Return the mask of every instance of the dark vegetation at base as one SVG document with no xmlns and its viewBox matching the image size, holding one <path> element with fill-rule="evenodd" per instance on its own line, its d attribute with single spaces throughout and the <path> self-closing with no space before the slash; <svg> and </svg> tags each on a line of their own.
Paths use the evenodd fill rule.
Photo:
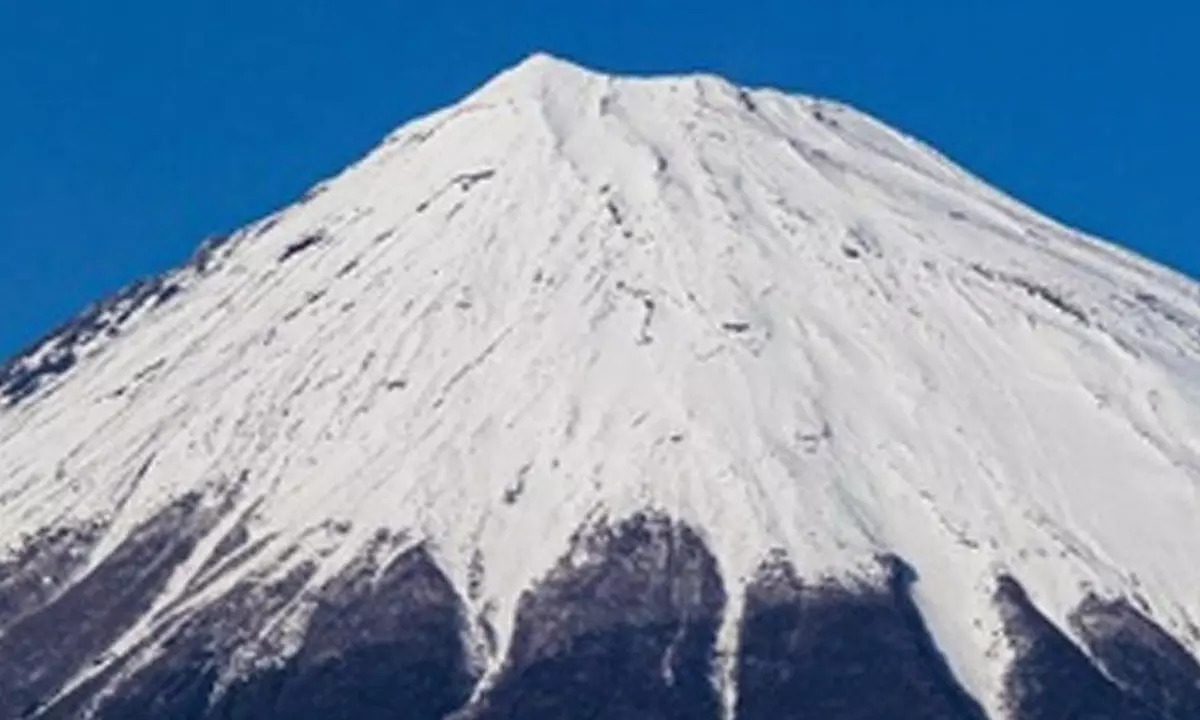
<svg viewBox="0 0 1200 720">
<path fill-rule="evenodd" d="M 749 587 L 741 633 L 737 672 L 739 695 L 737 717 L 743 720 L 784 720 L 790 718 L 821 718 L 825 720 L 872 720 L 878 718 L 907 718 L 965 720 L 984 717 L 981 709 L 960 687 L 937 650 L 908 592 L 915 577 L 910 569 L 897 559 L 887 558 L 888 582 L 877 587 L 803 583 L 787 561 L 772 562 Z"/>
<path fill-rule="evenodd" d="M 714 641 L 726 600 L 716 563 L 701 539 L 692 529 L 659 516 L 641 515 L 613 527 L 580 537 L 572 553 L 583 562 L 562 562 L 536 590 L 525 594 L 519 606 L 513 645 L 505 670 L 479 707 L 464 714 L 473 719 L 544 718 L 667 719 L 699 719 L 720 717 L 720 698 L 710 679 L 714 672 Z"/>
<path fill-rule="evenodd" d="M 1078 648 L 1033 605 L 1023 588 L 1011 577 L 1003 577 L 995 597 L 1004 615 L 1004 629 L 1016 650 L 1016 658 L 1005 679 L 1006 702 L 1017 720 L 1059 720 L 1066 718 L 1085 720 L 1162 720 L 1163 716 L 1151 711 L 1138 697 L 1126 692 L 1102 673 L 1082 651 Z"/>
<path fill-rule="evenodd" d="M 700 622 L 677 622 L 638 627 L 617 627 L 576 637 L 568 651 L 511 670 L 481 708 L 467 712 L 465 717 L 504 720 L 509 718 L 652 719 L 704 720 L 720 718 L 719 697 L 709 682 L 711 646 L 707 644 L 715 632 L 715 624 Z"/>
<path fill-rule="evenodd" d="M 235 601 L 223 602 L 218 612 L 195 620 L 171 641 L 171 649 L 162 660 L 141 672 L 100 709 L 101 720 L 234 720 L 368 720 L 405 717 L 415 720 L 441 718 L 465 704 L 476 681 L 461 638 L 465 630 L 461 600 L 423 547 L 405 553 L 376 576 L 376 567 L 360 567 L 325 588 L 299 652 L 280 667 L 262 672 L 231 686 L 210 706 L 221 657 L 231 649 L 221 643 L 241 627 L 277 610 L 298 593 L 306 577 L 271 592 L 272 607 L 256 607 Z M 242 631 L 243 639 L 254 638 L 253 626 Z"/>
<path fill-rule="evenodd" d="M 86 562 L 89 554 L 99 536 L 101 527 L 97 524 L 46 530 L 26 538 L 11 558 L 0 561 L 0 633 L 50 601 Z"/>
<path fill-rule="evenodd" d="M 1200 665 L 1179 643 L 1125 600 L 1102 600 L 1094 596 L 1086 599 L 1071 618 L 1072 626 L 1109 677 L 1129 694 L 1137 698 L 1164 720 L 1195 720 L 1200 718 Z"/>
<path fill-rule="evenodd" d="M 190 496 L 158 514 L 137 529 L 91 573 L 38 610 L 27 615 L 0 634 L 0 718 L 15 718 L 36 711 L 73 675 L 88 664 L 148 611 L 152 602 L 164 586 L 173 570 L 190 555 L 198 529 L 198 499 Z"/>
<path fill-rule="evenodd" d="M 64 681 L 86 666 L 144 614 L 199 535 L 211 528 L 195 500 L 188 498 L 134 531 L 108 560 L 61 594 L 29 600 L 10 594 L 23 609 L 0 628 L 0 719 L 74 720 L 92 709 L 101 720 L 360 720 L 453 718 L 457 720 L 558 719 L 715 719 L 722 715 L 715 668 L 715 638 L 727 602 L 715 560 L 696 531 L 671 519 L 649 514 L 579 532 L 567 557 L 519 602 L 512 647 L 500 674 L 473 705 L 466 707 L 479 678 L 467 655 L 464 603 L 424 547 L 412 548 L 391 561 L 386 538 L 316 595 L 317 605 L 298 653 L 279 664 L 217 690 L 233 651 L 267 641 L 269 623 L 302 594 L 316 567 L 305 563 L 272 585 L 243 583 L 193 615 L 172 608 L 159 613 L 157 634 L 126 655 L 106 662 L 98 674 L 48 707 Z M 765 566 L 748 588 L 735 669 L 738 718 L 977 720 L 983 712 L 960 687 L 934 644 L 909 593 L 916 574 L 896 557 L 881 558 L 884 571 L 877 580 L 808 583 L 780 556 Z M 1017 657 L 1006 678 L 1006 701 L 1017 720 L 1194 720 L 1200 716 L 1200 667 L 1186 649 L 1129 603 L 1088 598 L 1070 618 L 1073 630 L 1100 664 L 1099 668 L 1037 609 L 1014 579 L 1004 578 L 995 597 Z M 0 592 L 50 559 L 64 557 L 68 534 L 44 532 L 0 567 Z M 221 547 L 230 559 L 250 539 L 239 534 Z"/>
<path fill-rule="evenodd" d="M 255 642 L 265 630 L 267 621 L 298 596 L 316 569 L 310 564 L 302 564 L 282 579 L 267 587 L 245 583 L 236 587 L 218 601 L 174 627 L 170 632 L 149 639 L 138 651 L 161 647 L 164 651 L 152 662 L 121 682 L 115 693 L 100 706 L 98 718 L 176 718 L 203 717 L 221 665 L 239 644 Z M 112 677 L 103 677 L 57 704 L 47 720 L 64 720 L 75 716 L 76 708 L 112 683 Z M 131 658 L 127 655 L 109 669 L 115 673 Z"/>
</svg>

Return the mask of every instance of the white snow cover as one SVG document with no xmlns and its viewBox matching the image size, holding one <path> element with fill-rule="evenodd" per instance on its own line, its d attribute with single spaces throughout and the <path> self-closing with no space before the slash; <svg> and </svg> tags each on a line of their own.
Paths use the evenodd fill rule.
<svg viewBox="0 0 1200 720">
<path fill-rule="evenodd" d="M 110 525 L 93 563 L 168 501 L 194 489 L 238 488 L 238 504 L 159 601 L 169 604 L 222 536 L 249 510 L 254 536 L 278 533 L 270 551 L 191 602 L 202 603 L 299 544 L 290 562 L 321 561 L 314 587 L 343 568 L 382 527 L 430 542 L 453 580 L 464 589 L 475 553 L 484 561 L 479 609 L 489 606 L 501 635 L 509 631 L 517 596 L 549 571 L 581 524 L 653 507 L 698 527 L 720 563 L 734 607 L 723 641 L 733 643 L 739 590 L 771 549 L 786 548 L 805 576 L 859 572 L 876 552 L 896 552 L 918 569 L 917 601 L 956 674 L 990 711 L 998 710 L 999 678 L 1008 655 L 990 597 L 997 573 L 1010 572 L 1059 624 L 1087 592 L 1143 597 L 1160 623 L 1196 651 L 1200 644 L 1200 287 L 1166 269 L 1056 224 L 984 184 L 919 143 L 844 105 L 765 90 L 743 90 L 712 76 L 618 79 L 536 55 L 453 107 L 403 126 L 364 159 L 289 208 L 236 234 L 204 273 L 181 269 L 182 297 L 136 316 L 60 380 L 0 416 L 0 548 L 42 527 L 101 519 Z M 290 246 L 320 236 L 281 262 Z"/>
</svg>

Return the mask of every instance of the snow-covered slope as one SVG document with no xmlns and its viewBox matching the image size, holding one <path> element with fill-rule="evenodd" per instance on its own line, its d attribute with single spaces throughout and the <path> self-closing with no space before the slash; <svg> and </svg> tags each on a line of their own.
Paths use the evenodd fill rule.
<svg viewBox="0 0 1200 720">
<path fill-rule="evenodd" d="M 1014 673 L 1024 646 L 1010 622 L 1017 595 L 1100 665 L 1103 659 L 1074 618 L 1084 603 L 1124 602 L 1176 644 L 1185 668 L 1200 645 L 1200 286 L 1144 260 L 1055 224 L 975 179 L 926 147 L 845 106 L 695 76 L 646 80 L 606 77 L 542 55 L 502 74 L 459 104 L 400 128 L 368 156 L 294 205 L 203 250 L 193 263 L 99 308 L 0 372 L 0 578 L 0 659 L 13 657 L 24 627 L 131 550 L 131 537 L 173 538 L 136 562 L 162 571 L 110 616 L 85 657 L 0 681 L 22 711 L 53 717 L 55 703 L 83 693 L 79 715 L 164 653 L 160 643 L 238 589 L 292 583 L 279 604 L 255 595 L 256 629 L 224 643 L 211 698 L 261 667 L 297 654 L 322 594 L 365 562 L 377 569 L 419 546 L 461 599 L 477 702 L 497 683 L 515 648 L 522 600 L 561 569 L 586 567 L 599 546 L 582 540 L 635 517 L 661 518 L 711 553 L 723 592 L 711 678 L 727 713 L 739 708 L 738 653 L 749 586 L 780 561 L 809 581 L 857 587 L 888 585 L 889 557 L 904 561 L 913 605 L 956 681 L 992 717 L 1020 714 Z"/>
</svg>

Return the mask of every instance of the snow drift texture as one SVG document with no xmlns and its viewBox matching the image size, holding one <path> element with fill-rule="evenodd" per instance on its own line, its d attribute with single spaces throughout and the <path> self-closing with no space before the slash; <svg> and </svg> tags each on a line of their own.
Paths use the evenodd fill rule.
<svg viewBox="0 0 1200 720">
<path fill-rule="evenodd" d="M 619 80 L 540 55 L 501 75 L 458 105 L 402 127 L 363 160 L 272 217 L 203 246 L 188 266 L 102 302 L 1 369 L 0 373 L 0 718 L 505 718 L 509 717 L 682 718 L 1200 718 L 1200 287 L 1172 272 L 1055 224 L 981 183 L 919 143 L 841 105 L 697 77 Z"/>
</svg>

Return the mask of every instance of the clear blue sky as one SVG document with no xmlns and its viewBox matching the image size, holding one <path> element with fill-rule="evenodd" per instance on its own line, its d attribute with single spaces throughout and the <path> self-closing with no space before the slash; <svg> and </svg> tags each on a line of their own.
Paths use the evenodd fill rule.
<svg viewBox="0 0 1200 720">
<path fill-rule="evenodd" d="M 8 355 L 99 296 L 185 259 L 204 236 L 224 232 L 271 211 L 355 158 L 403 120 L 447 104 L 533 50 L 546 50 L 600 69 L 627 72 L 713 71 L 745 84 L 774 86 L 848 101 L 931 143 L 973 171 L 1056 218 L 1100 234 L 1195 275 L 1200 273 L 1200 181 L 1200 58 L 1194 37 L 1200 14 L 1192 3 L 1010 0 L 1001 3 L 913 0 L 614 2 L 307 0 L 206 0 L 202 2 L 59 0 L 0 3 L 0 356 Z"/>
</svg>

